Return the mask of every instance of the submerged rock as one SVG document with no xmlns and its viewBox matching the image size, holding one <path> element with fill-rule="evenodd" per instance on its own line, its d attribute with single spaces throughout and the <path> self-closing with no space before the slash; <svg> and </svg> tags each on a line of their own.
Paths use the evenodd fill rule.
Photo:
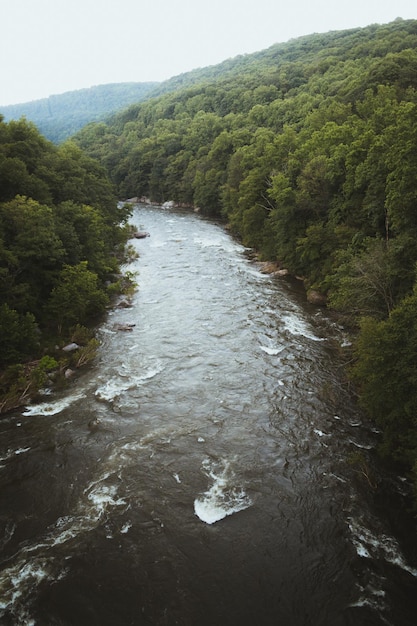
<svg viewBox="0 0 417 626">
<path fill-rule="evenodd" d="M 132 331 L 136 324 L 132 323 L 128 323 L 124 324 L 116 324 L 114 327 L 115 330 L 122 331 Z"/>
</svg>

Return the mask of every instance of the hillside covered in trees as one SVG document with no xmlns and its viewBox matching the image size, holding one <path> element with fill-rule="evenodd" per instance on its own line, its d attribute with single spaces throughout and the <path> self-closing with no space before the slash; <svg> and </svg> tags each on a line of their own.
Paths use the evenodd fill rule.
<svg viewBox="0 0 417 626">
<path fill-rule="evenodd" d="M 94 338 L 90 338 L 86 325 L 103 314 L 113 294 L 120 288 L 116 278 L 128 233 L 123 225 L 129 215 L 126 209 L 118 209 L 113 188 L 101 166 L 82 152 L 74 143 L 68 142 L 58 147 L 46 140 L 31 123 L 23 120 L 6 123 L 0 118 L 0 413 L 23 403 L 44 383 L 49 372 L 70 365 L 76 367 L 89 360 L 96 346 Z M 62 347 L 69 339 L 83 347 L 68 358 L 54 346 Z"/>
<path fill-rule="evenodd" d="M 103 119 L 113 113 L 145 98 L 159 84 L 153 81 L 146 83 L 121 83 L 101 85 L 85 89 L 73 91 L 26 103 L 0 107 L 0 112 L 4 117 L 5 121 L 17 120 L 23 117 L 33 122 L 44 136 L 55 143 L 60 143 L 68 138 L 90 122 Z"/>
<path fill-rule="evenodd" d="M 145 196 L 156 202 L 173 201 L 198 208 L 205 214 L 226 220 L 246 246 L 255 248 L 263 259 L 272 260 L 304 279 L 307 290 L 322 293 L 329 306 L 341 312 L 357 335 L 352 374 L 357 383 L 362 404 L 382 431 L 381 453 L 417 476 L 417 288 L 416 284 L 417 240 L 417 21 L 399 19 L 389 24 L 304 37 L 203 70 L 187 84 L 187 75 L 177 81 L 177 89 L 148 100 L 131 107 L 108 122 L 89 125 L 75 139 L 81 147 L 105 167 L 120 197 Z"/>
</svg>

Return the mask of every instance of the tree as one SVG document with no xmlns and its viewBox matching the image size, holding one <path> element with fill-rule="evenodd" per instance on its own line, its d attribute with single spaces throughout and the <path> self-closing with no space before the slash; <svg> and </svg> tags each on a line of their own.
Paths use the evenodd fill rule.
<svg viewBox="0 0 417 626">
<path fill-rule="evenodd" d="M 378 319 L 387 317 L 394 307 L 397 278 L 397 270 L 394 256 L 384 240 L 367 238 L 363 241 L 359 250 L 353 245 L 342 251 L 338 254 L 338 261 L 334 275 L 328 277 L 328 284 L 330 288 L 329 305 L 334 308 L 357 317 L 371 315 Z"/>
<path fill-rule="evenodd" d="M 380 321 L 370 318 L 364 318 L 361 324 L 361 330 L 356 346 L 357 361 L 353 369 L 354 378 L 359 382 L 361 403 L 382 430 L 382 449 L 383 454 L 410 469 L 417 460 L 417 320 L 416 316 L 417 302 L 417 289 L 413 294 L 404 299 L 391 313 L 388 319 Z"/>
<path fill-rule="evenodd" d="M 0 233 L 2 234 L 4 254 L 3 258 L 6 262 L 2 269 L 7 272 L 7 286 L 9 290 L 7 300 L 12 307 L 21 311 L 28 310 L 38 315 L 60 269 L 64 254 L 64 249 L 61 241 L 56 231 L 53 210 L 49 207 L 29 198 L 17 195 L 12 201 L 0 205 Z"/>
<path fill-rule="evenodd" d="M 0 305 L 0 368 L 13 364 L 18 363 L 27 358 L 35 355 L 39 348 L 39 337 L 38 328 L 33 315 L 29 313 L 23 315 L 12 309 L 6 304 Z"/>
<path fill-rule="evenodd" d="M 89 269 L 94 272 L 101 278 L 105 278 L 110 273 L 116 271 L 115 260 L 113 253 L 115 239 L 113 229 L 108 224 L 100 211 L 92 206 L 66 201 L 55 207 L 56 229 L 60 236 L 66 251 L 66 262 L 75 265 L 82 261 L 88 261 Z"/>
<path fill-rule="evenodd" d="M 108 302 L 108 297 L 105 292 L 100 286 L 97 275 L 88 269 L 88 261 L 83 261 L 75 266 L 65 265 L 61 272 L 57 286 L 52 291 L 46 309 L 48 315 L 56 324 L 59 332 L 76 324 L 83 324 L 90 319 L 103 313 Z"/>
</svg>

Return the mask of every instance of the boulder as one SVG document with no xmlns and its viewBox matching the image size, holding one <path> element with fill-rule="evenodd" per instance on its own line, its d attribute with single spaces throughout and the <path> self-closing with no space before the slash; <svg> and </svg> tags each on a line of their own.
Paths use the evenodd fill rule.
<svg viewBox="0 0 417 626">
<path fill-rule="evenodd" d="M 132 303 L 125 299 L 124 299 L 120 301 L 117 306 L 120 308 L 132 308 Z"/>
<path fill-rule="evenodd" d="M 74 343 L 70 343 L 63 347 L 62 350 L 66 352 L 70 352 L 79 349 L 80 346 L 78 344 Z"/>
<path fill-rule="evenodd" d="M 119 331 L 132 331 L 135 326 L 135 324 L 133 323 L 128 323 L 124 324 L 116 324 L 114 328 Z"/>
<path fill-rule="evenodd" d="M 327 302 L 327 299 L 325 295 L 313 289 L 309 289 L 307 292 L 307 301 L 312 304 L 318 306 L 325 306 Z"/>
<path fill-rule="evenodd" d="M 261 273 L 268 274 L 273 274 L 279 270 L 277 263 L 273 262 L 259 262 L 259 268 Z"/>
<path fill-rule="evenodd" d="M 135 238 L 138 239 L 142 239 L 150 236 L 148 232 L 144 231 L 138 231 L 133 234 L 134 239 Z"/>
</svg>

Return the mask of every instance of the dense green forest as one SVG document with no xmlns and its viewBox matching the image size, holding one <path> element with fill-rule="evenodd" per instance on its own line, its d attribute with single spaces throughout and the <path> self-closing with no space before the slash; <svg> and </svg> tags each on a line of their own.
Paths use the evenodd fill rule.
<svg viewBox="0 0 417 626">
<path fill-rule="evenodd" d="M 33 122 L 44 136 L 55 143 L 60 143 L 68 138 L 90 122 L 103 119 L 119 110 L 144 99 L 159 85 L 155 81 L 145 83 L 119 83 L 102 85 L 51 96 L 31 102 L 0 107 L 0 112 L 4 117 L 5 121 L 17 120 L 23 117 Z"/>
<path fill-rule="evenodd" d="M 89 125 L 75 138 L 79 145 L 106 168 L 121 197 L 147 197 L 156 202 L 172 201 L 201 209 L 202 213 L 226 220 L 245 245 L 255 248 L 263 259 L 272 260 L 304 279 L 307 291 L 317 291 L 325 297 L 328 306 L 342 313 L 355 336 L 351 373 L 360 392 L 360 401 L 381 430 L 381 454 L 417 476 L 417 287 L 416 282 L 417 242 L 417 21 L 399 19 L 392 23 L 299 38 L 252 55 L 242 56 L 193 75 L 177 78 L 177 89 L 166 93 L 161 85 L 160 96 L 130 107 L 108 122 Z"/>
<path fill-rule="evenodd" d="M 57 147 L 42 136 L 33 124 L 23 120 L 6 123 L 0 118 L 0 413 L 23 403 L 43 384 L 51 371 L 56 372 L 70 366 L 76 367 L 88 361 L 96 348 L 96 342 L 87 329 L 88 324 L 103 314 L 113 294 L 122 287 L 118 281 L 119 261 L 123 257 L 128 228 L 124 225 L 128 217 L 127 208 L 118 208 L 113 188 L 103 168 L 94 160 L 84 154 L 74 143 L 68 142 Z M 70 340 L 81 346 L 67 357 L 60 349 Z"/>
</svg>

